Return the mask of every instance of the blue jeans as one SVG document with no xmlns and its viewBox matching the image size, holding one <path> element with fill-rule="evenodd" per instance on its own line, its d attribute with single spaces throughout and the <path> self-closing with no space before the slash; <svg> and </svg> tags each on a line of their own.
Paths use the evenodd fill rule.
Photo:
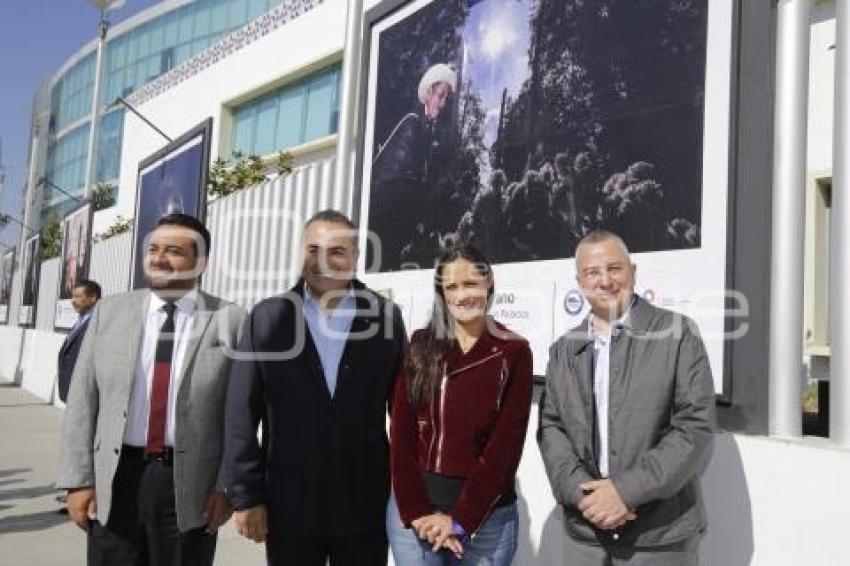
<svg viewBox="0 0 850 566">
<path fill-rule="evenodd" d="M 462 542 L 464 549 L 464 557 L 459 560 L 450 552 L 444 549 L 434 553 L 427 541 L 420 540 L 413 529 L 407 529 L 402 525 L 394 495 L 390 500 L 387 511 L 387 532 L 393 556 L 396 566 L 453 566 L 457 565 L 484 566 L 510 566 L 517 548 L 518 524 L 518 515 L 516 503 L 494 509 L 472 539 L 465 537 Z"/>
</svg>

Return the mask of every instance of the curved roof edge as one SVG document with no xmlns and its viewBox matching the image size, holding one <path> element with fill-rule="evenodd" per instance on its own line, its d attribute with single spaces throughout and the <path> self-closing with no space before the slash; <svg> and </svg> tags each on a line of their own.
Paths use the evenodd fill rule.
<svg viewBox="0 0 850 566">
<path fill-rule="evenodd" d="M 176 9 L 194 2 L 196 0 L 163 0 L 157 4 L 139 12 L 115 24 L 110 24 L 107 40 L 108 42 L 136 28 Z M 79 62 L 96 51 L 98 40 L 96 35 L 68 58 L 62 64 L 51 76 L 52 82 L 57 80 Z M 97 33 L 97 14 L 93 9 L 92 14 L 92 31 Z"/>
<path fill-rule="evenodd" d="M 127 97 L 127 101 L 135 106 L 140 105 L 163 93 L 263 37 L 305 13 L 322 4 L 326 0 L 288 0 L 270 11 L 228 34 L 204 50 L 150 82 L 142 86 Z"/>
</svg>

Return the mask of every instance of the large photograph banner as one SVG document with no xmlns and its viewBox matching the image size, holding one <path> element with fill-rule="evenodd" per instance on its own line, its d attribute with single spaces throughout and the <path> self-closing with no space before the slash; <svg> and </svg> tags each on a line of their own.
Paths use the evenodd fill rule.
<svg viewBox="0 0 850 566">
<path fill-rule="evenodd" d="M 622 235 L 634 252 L 695 248 L 701 243 L 704 91 L 708 5 L 706 1 L 619 0 L 604 2 L 513 0 L 436 0 L 414 3 L 375 31 L 374 100 L 369 144 L 364 152 L 370 162 L 368 224 L 381 241 L 380 259 L 371 254 L 369 265 L 382 272 L 431 265 L 445 243 L 460 238 L 479 244 L 495 263 L 571 258 L 578 240 L 591 229 L 603 227 Z"/>
<path fill-rule="evenodd" d="M 18 323 L 22 326 L 34 326 L 36 321 L 36 312 L 40 279 L 41 251 L 41 234 L 36 234 L 25 241 L 23 252 L 23 278 L 22 299 Z"/>
<path fill-rule="evenodd" d="M 211 119 L 199 125 L 140 163 L 138 175 L 130 285 L 130 289 L 138 289 L 146 286 L 143 266 L 146 238 L 156 225 L 160 218 L 173 213 L 183 213 L 204 220 L 206 209 L 206 198 L 210 139 L 212 124 Z"/>
</svg>

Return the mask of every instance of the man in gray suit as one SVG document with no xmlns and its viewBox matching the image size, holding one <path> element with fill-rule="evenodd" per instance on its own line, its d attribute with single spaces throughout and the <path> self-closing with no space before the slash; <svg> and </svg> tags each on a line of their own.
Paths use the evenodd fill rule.
<svg viewBox="0 0 850 566">
<path fill-rule="evenodd" d="M 565 512 L 567 535 L 566 565 L 697 565 L 699 538 L 707 524 L 697 476 L 711 455 L 715 400 L 712 377 L 704 346 L 694 323 L 684 316 L 655 307 L 634 294 L 636 268 L 623 241 L 613 233 L 595 230 L 583 239 L 576 250 L 577 281 L 592 309 L 586 320 L 551 346 L 544 396 L 541 400 L 538 440 L 554 496 Z"/>
<path fill-rule="evenodd" d="M 219 473 L 223 439 L 223 414 L 230 364 L 226 351 L 235 344 L 237 331 L 245 314 L 244 309 L 197 290 L 197 283 L 206 266 L 210 241 L 209 231 L 197 219 L 177 213 L 162 218 L 148 237 L 144 261 L 147 288 L 102 299 L 93 312 L 73 376 L 63 425 L 58 485 L 68 489 L 68 508 L 71 519 L 88 533 L 88 565 L 212 565 L 217 530 L 232 514 Z"/>
</svg>

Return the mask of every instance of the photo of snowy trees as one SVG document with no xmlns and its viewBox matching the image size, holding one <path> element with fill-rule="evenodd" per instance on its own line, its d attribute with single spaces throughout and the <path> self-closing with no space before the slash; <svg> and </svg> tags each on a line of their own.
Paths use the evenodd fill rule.
<svg viewBox="0 0 850 566">
<path fill-rule="evenodd" d="M 372 68 L 374 112 L 368 121 L 372 143 L 363 151 L 368 162 L 368 228 L 378 236 L 380 247 L 370 246 L 367 264 L 372 271 L 384 272 L 410 268 L 430 268 L 443 249 L 459 239 L 474 242 L 496 263 L 571 258 L 579 239 L 593 228 L 607 228 L 620 234 L 634 253 L 701 247 L 701 220 L 703 188 L 703 133 L 708 0 L 437 0 L 416 3 L 417 9 L 378 32 Z M 441 80 L 443 91 L 430 87 Z"/>
</svg>

